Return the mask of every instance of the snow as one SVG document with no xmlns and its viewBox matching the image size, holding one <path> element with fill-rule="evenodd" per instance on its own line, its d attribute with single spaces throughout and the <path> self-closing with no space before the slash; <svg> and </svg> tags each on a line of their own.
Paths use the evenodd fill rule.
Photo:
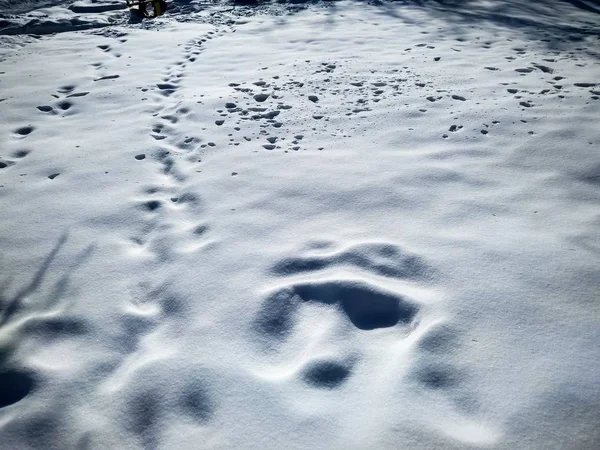
<svg viewBox="0 0 600 450">
<path fill-rule="evenodd" d="M 600 69 L 597 6 L 592 2 L 431 2 L 300 4 L 262 4 L 252 7 L 178 2 L 156 21 L 135 22 L 112 1 L 40 2 L 37 9 L 10 12 L 0 25 L 0 340 L 0 449 L 306 448 L 347 449 L 595 449 L 600 443 L 596 420 L 600 411 L 599 304 Z"/>
</svg>

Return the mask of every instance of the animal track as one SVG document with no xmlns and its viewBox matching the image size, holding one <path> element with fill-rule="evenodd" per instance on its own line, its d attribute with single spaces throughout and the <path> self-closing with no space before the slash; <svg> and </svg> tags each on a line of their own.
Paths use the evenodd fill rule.
<svg viewBox="0 0 600 450">
<path fill-rule="evenodd" d="M 27 125 L 29 126 L 24 126 L 19 128 L 14 131 L 14 133 L 20 136 L 24 137 L 30 134 L 34 131 L 35 128 L 33 126 Z"/>
<path fill-rule="evenodd" d="M 154 211 L 160 208 L 161 206 L 161 202 L 157 200 L 151 200 L 143 203 L 143 207 L 147 210 L 150 211 Z"/>
<path fill-rule="evenodd" d="M 415 360 L 408 373 L 409 379 L 429 392 L 438 392 L 444 395 L 460 408 L 467 412 L 474 412 L 477 407 L 477 403 L 465 382 L 468 378 L 468 372 L 463 368 L 457 367 L 452 355 L 460 348 L 462 339 L 459 331 L 449 324 L 444 322 L 432 324 L 416 342 Z"/>
<path fill-rule="evenodd" d="M 64 100 L 60 102 L 56 105 L 59 107 L 64 111 L 70 109 L 73 104 L 70 102 L 66 100 Z"/>
<path fill-rule="evenodd" d="M 173 182 L 167 193 L 160 189 L 147 190 L 146 194 L 164 193 L 160 198 L 153 197 L 136 203 L 137 207 L 153 214 L 148 216 L 148 223 L 143 232 L 131 240 L 138 247 L 143 246 L 152 251 L 159 260 L 165 260 L 173 250 L 183 252 L 196 251 L 203 247 L 195 241 L 209 228 L 204 225 L 189 233 L 181 234 L 179 230 L 175 230 L 172 225 L 164 220 L 175 214 L 181 215 L 193 212 L 195 222 L 201 203 L 199 197 L 192 192 L 184 191 L 181 185 L 187 178 L 185 171 L 177 169 L 182 161 L 194 163 L 199 163 L 198 144 L 201 140 L 195 136 L 182 136 L 177 132 L 181 129 L 179 122 L 193 110 L 179 93 L 187 65 L 195 61 L 206 39 L 203 37 L 190 40 L 185 44 L 183 58 L 174 64 L 166 67 L 160 81 L 152 87 L 142 88 L 142 92 L 153 91 L 157 94 L 157 107 L 152 110 L 152 122 L 150 136 L 157 141 L 162 141 L 163 146 L 150 150 L 150 154 L 142 153 L 133 156 L 138 161 L 146 160 L 147 155 L 152 160 L 158 163 L 161 173 L 170 177 Z M 215 146 L 211 141 L 200 146 Z M 181 239 L 184 241 L 179 245 L 172 245 Z M 184 221 L 191 221 L 187 217 Z"/>
<path fill-rule="evenodd" d="M 67 111 L 75 105 L 71 100 L 66 100 L 68 99 L 84 97 L 88 95 L 90 91 L 73 92 L 77 86 L 73 85 L 65 85 L 57 88 L 57 92 L 65 96 L 65 98 L 56 102 L 54 106 L 48 105 L 40 105 L 36 107 L 40 112 L 49 113 L 56 115 L 61 111 Z M 98 81 L 102 79 L 110 79 L 118 77 L 118 75 L 114 76 L 103 77 L 93 81 Z M 60 95 L 52 94 L 53 97 L 60 99 Z"/>
<path fill-rule="evenodd" d="M 158 83 L 157 86 L 162 92 L 164 96 L 169 96 L 175 92 L 178 88 L 179 87 L 175 84 L 169 83 Z"/>
<path fill-rule="evenodd" d="M 89 94 L 89 92 L 77 92 L 79 93 L 75 93 L 67 95 L 67 98 L 72 98 L 83 97 Z"/>
<path fill-rule="evenodd" d="M 175 360 L 159 360 L 141 366 L 134 373 L 135 383 L 127 384 L 123 394 L 120 411 L 127 430 L 138 437 L 143 444 L 145 448 L 157 448 L 161 437 L 162 428 L 160 424 L 166 415 L 175 410 L 199 424 L 204 424 L 212 420 L 217 404 L 215 396 L 211 392 L 211 377 L 203 366 L 191 366 L 186 362 Z"/>
<path fill-rule="evenodd" d="M 302 373 L 302 377 L 305 382 L 318 388 L 324 388 L 331 389 L 339 386 L 350 376 L 352 367 L 351 364 L 334 361 L 320 361 L 309 364 Z"/>
<path fill-rule="evenodd" d="M 30 152 L 29 150 L 18 150 L 12 153 L 12 155 L 13 157 L 18 158 L 23 158 L 27 156 Z"/>
<path fill-rule="evenodd" d="M 58 88 L 57 91 L 58 92 L 62 94 L 68 94 L 74 90 L 75 86 L 73 85 L 66 85 Z"/>
<path fill-rule="evenodd" d="M 104 76 L 94 79 L 95 82 L 99 81 L 116 79 L 120 77 L 120 75 L 116 74 L 114 75 L 110 75 Z"/>
<path fill-rule="evenodd" d="M 430 389 L 448 389 L 458 385 L 460 383 L 461 377 L 459 373 L 450 366 L 439 364 L 429 364 L 418 368 L 413 373 L 414 378 Z"/>
</svg>

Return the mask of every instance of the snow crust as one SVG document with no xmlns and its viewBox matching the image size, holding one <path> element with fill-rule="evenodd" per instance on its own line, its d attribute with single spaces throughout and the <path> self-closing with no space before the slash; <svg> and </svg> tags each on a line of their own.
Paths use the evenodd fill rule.
<svg viewBox="0 0 600 450">
<path fill-rule="evenodd" d="M 238 7 L 175 4 L 170 13 L 152 22 L 131 23 L 127 11 L 86 7 L 79 1 L 12 16 L 0 39 L 0 400 L 0 449 L 235 449 L 591 449 L 599 447 L 600 213 L 600 47 L 594 2 L 534 2 L 418 2 Z M 35 15 L 41 37 L 28 37 Z M 94 26 L 75 32 L 72 24 L 85 22 Z"/>
</svg>

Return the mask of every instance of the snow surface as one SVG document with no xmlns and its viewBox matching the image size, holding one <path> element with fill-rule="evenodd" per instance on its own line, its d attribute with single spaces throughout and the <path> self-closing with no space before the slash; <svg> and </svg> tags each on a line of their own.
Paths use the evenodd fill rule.
<svg viewBox="0 0 600 450">
<path fill-rule="evenodd" d="M 596 1 L 506 1 L 301 4 L 261 4 L 254 7 L 177 2 L 162 18 L 135 24 L 125 10 L 97 6 L 115 2 L 40 2 L 41 8 L 5 16 L 0 29 L 0 220 L 0 449 L 595 449 L 600 447 L 599 265 L 600 261 L 600 23 Z"/>
</svg>

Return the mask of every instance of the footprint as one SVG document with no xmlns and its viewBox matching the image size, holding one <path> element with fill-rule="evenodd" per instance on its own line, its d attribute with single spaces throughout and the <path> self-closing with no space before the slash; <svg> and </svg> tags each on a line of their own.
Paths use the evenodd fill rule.
<svg viewBox="0 0 600 450">
<path fill-rule="evenodd" d="M 195 227 L 194 227 L 192 231 L 194 235 L 201 236 L 205 234 L 210 230 L 209 226 L 205 225 L 199 225 Z"/>
<path fill-rule="evenodd" d="M 185 203 L 194 204 L 199 204 L 200 200 L 199 196 L 192 192 L 184 192 L 184 193 L 177 197 L 177 203 L 182 204 L 187 204 Z"/>
<path fill-rule="evenodd" d="M 29 150 L 18 150 L 12 153 L 12 155 L 13 157 L 18 158 L 23 158 L 27 156 L 30 152 Z"/>
<path fill-rule="evenodd" d="M 147 210 L 150 211 L 154 211 L 160 208 L 161 206 L 161 202 L 157 200 L 152 200 L 142 203 L 142 207 Z"/>
<path fill-rule="evenodd" d="M 125 354 L 129 354 L 136 351 L 140 341 L 143 337 L 149 334 L 152 330 L 156 328 L 157 321 L 153 314 L 149 314 L 145 311 L 143 311 L 138 314 L 134 313 L 125 314 L 121 319 L 121 328 L 120 332 L 116 337 L 116 345 L 121 353 Z M 132 305 L 132 311 L 139 310 L 138 305 Z"/>
<path fill-rule="evenodd" d="M 161 94 L 168 97 L 177 91 L 178 87 L 176 84 L 171 83 L 159 83 L 155 85 L 159 88 Z"/>
<path fill-rule="evenodd" d="M 146 448 L 156 448 L 159 440 L 157 426 L 164 413 L 160 398 L 160 392 L 155 392 L 148 390 L 128 399 L 127 410 L 123 423 L 128 430 L 139 436 Z"/>
<path fill-rule="evenodd" d="M 56 105 L 59 107 L 64 111 L 70 109 L 73 104 L 70 101 L 64 100 L 60 102 Z"/>
<path fill-rule="evenodd" d="M 462 377 L 461 376 L 456 369 L 446 364 L 437 363 L 439 364 L 427 364 L 417 367 L 413 372 L 413 377 L 427 388 L 436 390 L 441 389 L 448 389 L 459 385 Z"/>
<path fill-rule="evenodd" d="M 127 430 L 138 437 L 145 448 L 158 448 L 163 429 L 161 425 L 168 415 L 174 414 L 186 416 L 198 424 L 206 424 L 210 422 L 215 414 L 217 402 L 212 392 L 212 386 L 216 377 L 203 367 L 172 358 L 167 360 L 162 359 L 154 360 L 138 367 L 133 373 L 129 374 L 130 381 L 124 387 L 117 407 Z"/>
<path fill-rule="evenodd" d="M 268 99 L 270 95 L 268 94 L 260 93 L 262 94 L 257 94 L 253 96 L 254 100 L 258 102 L 264 102 Z"/>
<path fill-rule="evenodd" d="M 318 388 L 332 389 L 337 387 L 344 383 L 351 374 L 352 367 L 351 364 L 342 362 L 325 360 L 310 363 L 303 371 L 301 376 L 304 381 L 308 384 Z"/>
<path fill-rule="evenodd" d="M 469 387 L 469 374 L 468 367 L 461 364 L 453 357 L 462 345 L 461 332 L 447 323 L 442 322 L 431 325 L 416 343 L 416 357 L 408 373 L 408 379 L 415 383 L 415 387 L 419 386 L 429 395 L 433 393 L 444 396 L 465 413 L 472 414 L 477 412 L 479 405 L 476 394 Z"/>
<path fill-rule="evenodd" d="M 550 73 L 550 74 L 554 72 L 554 69 L 551 68 L 547 66 L 539 64 L 535 64 L 535 62 L 533 65 L 540 70 L 545 73 Z"/>
<path fill-rule="evenodd" d="M 24 137 L 28 135 L 33 132 L 35 128 L 33 126 L 29 125 L 28 126 L 24 126 L 17 129 L 13 132 L 16 134 Z"/>
<path fill-rule="evenodd" d="M 74 85 L 64 85 L 66 86 L 62 86 L 57 89 L 57 92 L 64 94 L 67 94 L 73 91 L 75 87 Z"/>
<path fill-rule="evenodd" d="M 175 115 L 168 114 L 170 115 L 165 115 L 161 116 L 161 118 L 168 121 L 172 124 L 176 124 L 179 120 L 179 118 Z"/>
<path fill-rule="evenodd" d="M 66 424 L 64 408 L 58 410 L 55 408 L 46 406 L 46 407 L 37 407 L 34 412 L 30 411 L 26 412 L 20 412 L 18 416 L 18 420 L 10 420 L 3 423 L 3 442 L 19 442 L 18 448 L 45 448 L 48 447 L 48 442 L 61 442 L 63 436 L 60 430 L 65 430 Z M 8 448 L 17 448 L 15 445 Z"/>
<path fill-rule="evenodd" d="M 120 77 L 120 75 L 108 75 L 92 80 L 96 82 L 99 81 L 107 80 L 116 79 Z"/>
<path fill-rule="evenodd" d="M 67 98 L 74 98 L 81 97 L 85 96 L 89 94 L 89 92 L 77 92 L 79 93 L 75 93 L 68 95 L 67 94 Z"/>
<path fill-rule="evenodd" d="M 175 90 L 179 87 L 177 85 L 169 83 L 157 83 L 156 86 L 161 90 Z"/>
</svg>

